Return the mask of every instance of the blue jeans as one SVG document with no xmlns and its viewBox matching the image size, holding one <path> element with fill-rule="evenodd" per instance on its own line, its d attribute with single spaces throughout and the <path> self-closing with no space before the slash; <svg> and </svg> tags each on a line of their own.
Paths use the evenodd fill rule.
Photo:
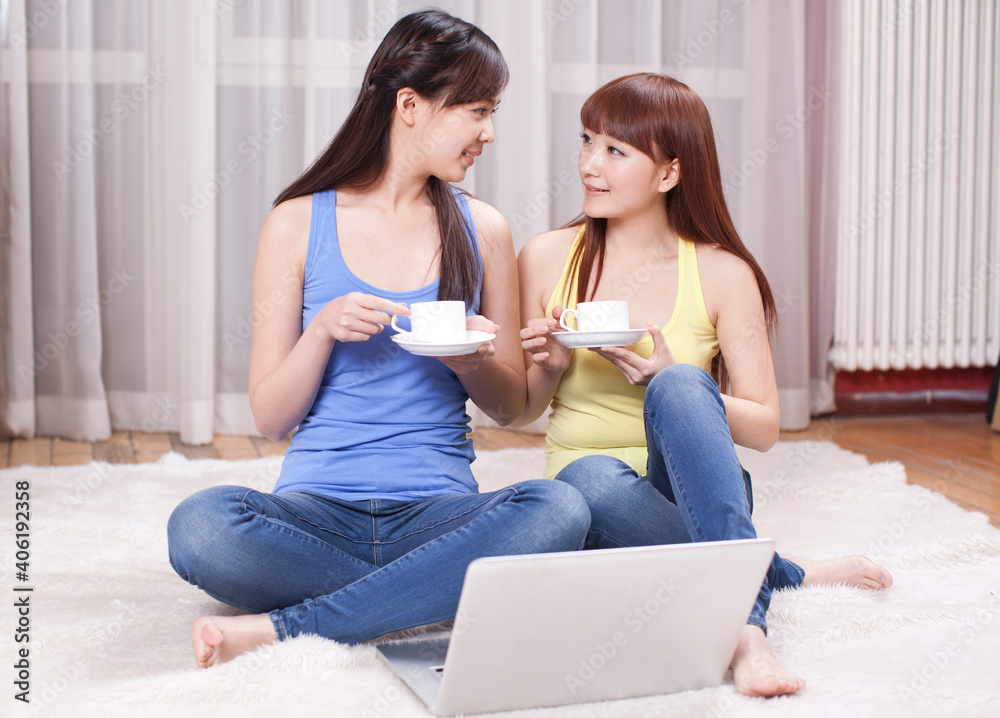
<svg viewBox="0 0 1000 718">
<path fill-rule="evenodd" d="M 639 476 L 635 470 L 618 459 L 602 455 L 583 457 L 566 466 L 555 478 L 580 490 L 590 507 L 592 518 L 586 548 L 604 548 L 756 538 L 756 533 L 751 520 L 752 497 L 749 474 L 740 465 L 727 422 L 724 405 L 716 383 L 707 372 L 691 365 L 677 364 L 658 373 L 648 385 L 643 403 L 648 455 L 646 476 Z M 765 616 L 773 590 L 801 585 L 804 573 L 799 566 L 775 554 L 748 621 L 766 630 Z"/>
<path fill-rule="evenodd" d="M 252 613 L 269 613 L 279 640 L 303 634 L 315 634 L 346 643 L 362 642 L 390 632 L 454 618 L 467 566 L 479 557 L 582 549 L 590 518 L 588 507 L 578 492 L 567 485 L 547 480 L 532 480 L 487 494 L 452 494 L 417 500 L 371 500 L 350 502 L 306 492 L 268 494 L 233 486 L 210 487 L 193 495 L 177 506 L 168 523 L 170 563 L 180 576 L 222 602 Z"/>
</svg>

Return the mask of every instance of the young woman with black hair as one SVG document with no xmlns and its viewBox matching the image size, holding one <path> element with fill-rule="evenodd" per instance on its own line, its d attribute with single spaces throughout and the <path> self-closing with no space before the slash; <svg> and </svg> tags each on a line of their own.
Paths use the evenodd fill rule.
<svg viewBox="0 0 1000 718">
<path fill-rule="evenodd" d="M 254 327 L 249 389 L 252 410 L 260 433 L 277 440 L 296 427 L 273 494 L 232 486 L 210 488 L 188 498 L 174 511 L 168 526 L 171 563 L 180 575 L 215 598 L 251 615 L 200 617 L 192 627 L 192 642 L 198 666 L 209 667 L 265 643 L 307 633 L 352 644 L 405 628 L 453 618 L 467 565 L 477 557 L 579 549 L 588 530 L 590 513 L 580 494 L 566 484 L 542 480 L 521 482 L 498 492 L 479 494 L 469 466 L 474 458 L 465 408 L 468 397 L 500 423 L 508 423 L 523 411 L 526 372 L 518 338 L 516 263 L 509 228 L 495 209 L 453 188 L 494 138 L 491 117 L 508 80 L 508 69 L 494 42 L 475 26 L 439 11 L 424 11 L 401 18 L 388 33 L 369 64 L 356 103 L 336 136 L 315 163 L 280 195 L 262 228 L 254 274 L 254 303 L 270 300 L 275 309 Z M 438 358 L 412 355 L 395 344 L 384 330 L 393 315 L 408 315 L 407 303 L 462 299 L 468 310 L 467 329 L 496 333 L 495 339 L 466 354 Z"/>
</svg>

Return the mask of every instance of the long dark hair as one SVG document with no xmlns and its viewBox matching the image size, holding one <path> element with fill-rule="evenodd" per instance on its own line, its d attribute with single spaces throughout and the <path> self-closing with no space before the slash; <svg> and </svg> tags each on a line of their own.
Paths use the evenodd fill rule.
<svg viewBox="0 0 1000 718">
<path fill-rule="evenodd" d="M 312 165 L 277 197 L 275 205 L 290 199 L 333 188 L 365 189 L 372 186 L 381 178 L 388 161 L 390 129 L 398 91 L 408 87 L 429 101 L 442 101 L 442 107 L 496 98 L 507 85 L 509 73 L 505 60 L 494 42 L 476 26 L 438 10 L 426 10 L 407 15 L 396 22 L 382 41 L 369 63 L 355 104 L 341 127 L 323 152 Z M 427 181 L 427 193 L 435 209 L 441 241 L 439 299 L 461 299 L 471 304 L 481 280 L 476 252 L 471 243 L 471 231 L 460 210 L 451 185 L 432 175 Z"/>
<path fill-rule="evenodd" d="M 763 271 L 741 240 L 732 221 L 724 197 L 719 163 L 710 116 L 700 96 L 688 86 L 670 77 L 652 73 L 640 73 L 622 77 L 605 84 L 588 98 L 580 111 L 583 128 L 616 138 L 636 148 L 658 162 L 679 161 L 681 181 L 665 194 L 668 223 L 683 239 L 718 245 L 744 260 L 754 272 L 763 302 L 766 326 L 769 336 L 776 331 L 777 313 L 772 293 Z M 577 297 L 594 296 L 603 271 L 607 220 L 583 215 L 568 226 L 585 224 L 584 237 L 574 256 L 579 265 Z M 721 353 L 713 362 L 712 373 L 724 391 L 728 385 L 728 375 Z"/>
</svg>

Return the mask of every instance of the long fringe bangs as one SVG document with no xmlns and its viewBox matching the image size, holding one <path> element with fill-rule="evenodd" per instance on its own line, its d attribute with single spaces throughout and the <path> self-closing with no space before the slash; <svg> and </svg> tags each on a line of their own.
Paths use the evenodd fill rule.
<svg viewBox="0 0 1000 718">
<path fill-rule="evenodd" d="M 665 151 L 673 159 L 672 148 L 660 146 L 664 138 L 664 134 L 651 119 L 666 116 L 662 102 L 663 92 L 656 87 L 666 78 L 646 73 L 641 73 L 623 77 L 600 88 L 590 96 L 581 109 L 581 122 L 585 129 L 615 138 L 638 149 L 656 161 L 667 159 L 659 155 Z"/>
</svg>

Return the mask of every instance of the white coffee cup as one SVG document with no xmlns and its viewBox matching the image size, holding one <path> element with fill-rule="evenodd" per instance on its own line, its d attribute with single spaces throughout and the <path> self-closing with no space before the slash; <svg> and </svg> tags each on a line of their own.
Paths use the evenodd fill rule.
<svg viewBox="0 0 1000 718">
<path fill-rule="evenodd" d="M 435 344 L 452 344 L 464 342 L 466 338 L 466 310 L 464 301 L 430 301 L 410 304 L 411 313 L 410 317 L 411 329 L 409 333 L 413 341 Z M 396 324 L 397 318 L 394 314 L 390 323 L 393 329 L 400 332 L 406 332 Z"/>
<path fill-rule="evenodd" d="M 575 330 L 566 324 L 569 314 L 576 314 L 578 332 L 605 332 L 629 330 L 628 302 L 624 301 L 597 301 L 578 303 L 576 309 L 569 308 L 564 310 L 560 318 L 560 327 L 573 332 Z"/>
</svg>

